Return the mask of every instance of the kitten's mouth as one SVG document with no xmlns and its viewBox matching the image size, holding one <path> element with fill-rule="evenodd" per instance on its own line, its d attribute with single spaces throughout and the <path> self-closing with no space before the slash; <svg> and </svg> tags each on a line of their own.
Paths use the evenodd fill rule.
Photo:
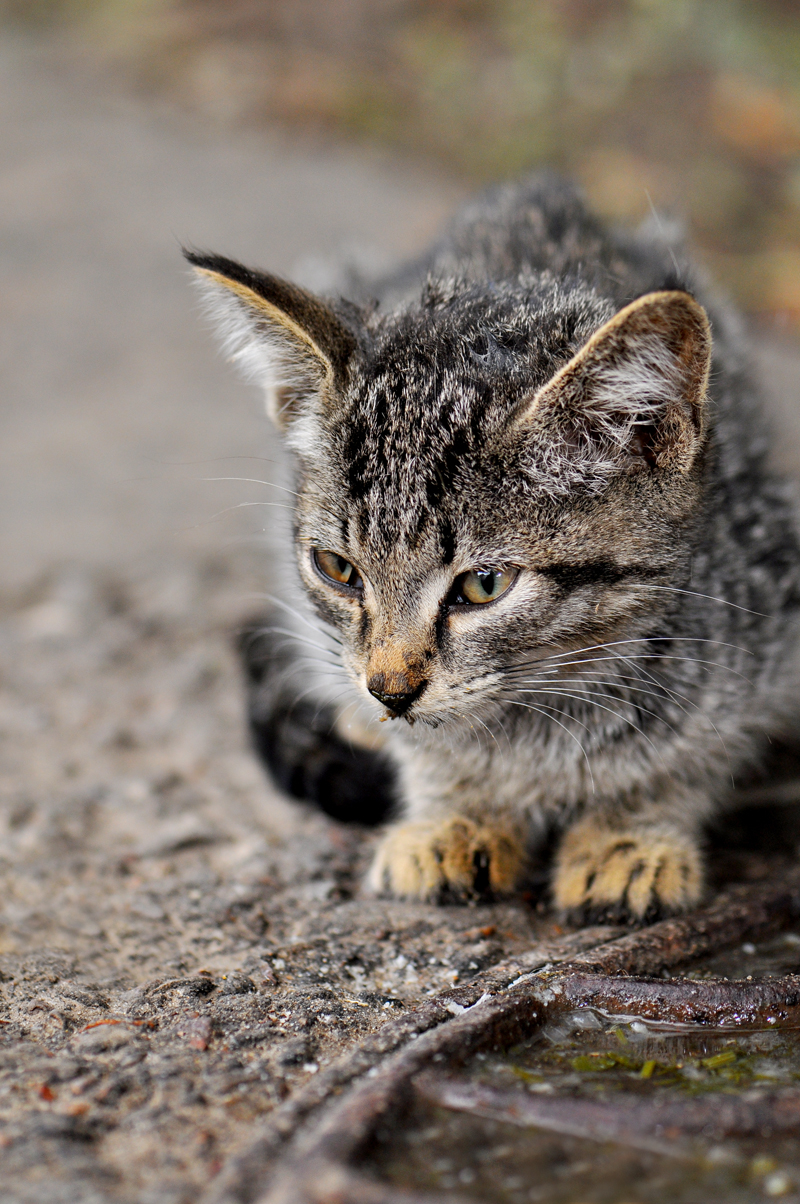
<svg viewBox="0 0 800 1204">
<path fill-rule="evenodd" d="M 368 684 L 369 693 L 386 708 L 388 713 L 383 715 L 380 721 L 392 720 L 403 717 L 409 724 L 415 723 L 415 717 L 409 713 L 412 706 L 421 696 L 427 685 L 427 681 L 423 680 L 413 687 L 396 693 L 385 692 L 373 684 Z"/>
</svg>

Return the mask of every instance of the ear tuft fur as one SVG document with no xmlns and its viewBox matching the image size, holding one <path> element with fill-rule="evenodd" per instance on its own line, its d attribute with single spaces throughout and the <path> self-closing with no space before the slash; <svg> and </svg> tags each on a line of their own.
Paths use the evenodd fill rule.
<svg viewBox="0 0 800 1204">
<path fill-rule="evenodd" d="M 595 492 L 621 470 L 636 471 L 646 466 L 689 472 L 703 441 L 705 399 L 711 356 L 711 332 L 705 311 L 687 292 L 667 291 L 648 294 L 634 301 L 605 323 L 561 370 L 526 403 L 516 419 L 517 428 L 544 435 L 549 443 L 549 459 L 560 458 L 565 488 L 573 487 L 582 480 Z"/>
<path fill-rule="evenodd" d="M 265 390 L 268 414 L 280 429 L 286 431 L 294 421 L 319 405 L 324 405 L 346 382 L 349 362 L 356 346 L 356 338 L 329 306 L 306 290 L 272 275 L 247 268 L 225 257 L 184 250 L 184 256 L 195 270 L 198 283 L 221 333 L 225 350 L 248 378 L 259 382 Z"/>
</svg>

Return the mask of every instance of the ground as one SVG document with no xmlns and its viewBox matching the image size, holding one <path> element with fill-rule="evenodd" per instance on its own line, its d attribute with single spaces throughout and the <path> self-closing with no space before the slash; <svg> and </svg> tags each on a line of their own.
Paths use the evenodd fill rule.
<svg viewBox="0 0 800 1204">
<path fill-rule="evenodd" d="M 205 478 L 270 478 L 275 454 L 257 396 L 232 379 L 198 320 L 178 252 L 181 240 L 311 280 L 324 278 L 325 258 L 346 248 L 384 262 L 421 246 L 460 193 L 452 181 L 343 147 L 290 143 L 280 136 L 211 129 L 137 97 L 75 47 L 6 37 L 0 45 L 0 247 L 5 285 L 0 353 L 4 383 L 0 476 L 3 576 L 0 600 L 0 850 L 4 879 L 0 913 L 0 1129 L 5 1202 L 195 1201 L 251 1136 L 251 1128 L 356 1041 L 444 988 L 561 934 L 553 918 L 528 898 L 493 907 L 447 908 L 364 900 L 358 886 L 375 838 L 336 825 L 274 794 L 247 746 L 233 632 L 256 610 L 269 575 L 270 508 L 226 509 L 279 496 L 262 485 Z M 764 356 L 778 413 L 790 410 L 800 373 L 793 348 L 772 342 Z M 785 464 L 797 462 L 798 430 L 789 423 L 780 442 Z"/>
</svg>

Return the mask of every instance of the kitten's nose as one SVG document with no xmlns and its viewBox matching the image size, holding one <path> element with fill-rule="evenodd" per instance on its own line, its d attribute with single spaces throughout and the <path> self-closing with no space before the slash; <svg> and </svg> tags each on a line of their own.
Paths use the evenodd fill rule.
<svg viewBox="0 0 800 1204">
<path fill-rule="evenodd" d="M 367 682 L 367 687 L 370 693 L 381 703 L 398 716 L 406 712 L 409 708 L 421 695 L 427 683 L 425 680 L 410 680 L 404 673 L 394 672 L 387 674 L 378 672 L 371 675 Z"/>
</svg>

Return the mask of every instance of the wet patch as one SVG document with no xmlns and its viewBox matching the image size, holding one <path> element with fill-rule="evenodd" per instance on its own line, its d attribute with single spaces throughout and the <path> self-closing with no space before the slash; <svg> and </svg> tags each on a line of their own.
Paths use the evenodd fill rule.
<svg viewBox="0 0 800 1204">
<path fill-rule="evenodd" d="M 548 1204 L 678 1204 L 752 1204 L 772 1198 L 800 1200 L 800 1027 L 773 1017 L 759 1024 L 668 1024 L 581 1007 L 559 1015 L 523 1044 L 477 1054 L 458 1070 L 432 1067 L 416 1077 L 410 1102 L 399 1125 L 377 1129 L 364 1169 L 397 1187 L 456 1194 L 459 1198 L 513 1204 L 547 1200 Z M 790 931 L 758 943 L 747 942 L 686 968 L 683 975 L 699 981 L 734 980 L 756 982 L 796 971 L 800 960 L 800 935 Z"/>
</svg>

